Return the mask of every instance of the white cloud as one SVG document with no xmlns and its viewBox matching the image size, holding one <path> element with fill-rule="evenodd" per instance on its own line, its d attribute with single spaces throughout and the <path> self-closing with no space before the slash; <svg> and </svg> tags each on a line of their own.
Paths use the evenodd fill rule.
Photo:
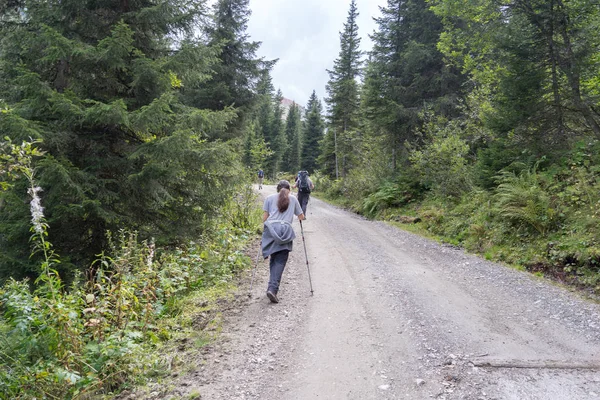
<svg viewBox="0 0 600 400">
<path fill-rule="evenodd" d="M 314 88 L 320 98 L 325 97 L 325 86 L 329 77 L 325 69 L 332 69 L 334 59 L 339 55 L 339 33 L 342 29 L 347 17 L 350 1 L 346 0 L 249 0 L 252 13 L 248 26 L 248 31 L 251 40 L 263 42 L 258 55 L 267 59 L 280 59 L 272 72 L 273 82 L 276 88 L 281 88 L 285 97 L 292 99 L 301 104 L 305 104 Z M 378 5 L 385 5 L 386 0 L 357 0 L 359 32 L 362 38 L 361 50 L 369 50 L 372 45 L 367 35 L 372 33 L 377 24 L 371 19 L 380 15 Z"/>
</svg>

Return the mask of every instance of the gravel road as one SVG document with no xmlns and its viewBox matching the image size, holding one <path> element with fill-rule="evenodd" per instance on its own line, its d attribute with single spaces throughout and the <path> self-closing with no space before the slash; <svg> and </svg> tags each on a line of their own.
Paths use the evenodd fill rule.
<svg viewBox="0 0 600 400">
<path fill-rule="evenodd" d="M 269 261 L 260 262 L 251 299 L 242 301 L 238 311 L 227 316 L 222 341 L 186 379 L 178 394 L 197 392 L 205 399 L 282 399 L 286 400 L 339 399 L 524 399 L 600 399 L 600 304 L 581 298 L 578 294 L 523 272 L 492 263 L 379 222 L 369 221 L 312 198 L 303 226 L 314 293 L 311 297 L 306 262 L 299 222 L 293 222 L 298 236 L 284 275 L 279 304 L 271 304 L 265 296 Z M 262 195 L 276 192 L 272 186 L 263 186 Z M 241 289 L 240 300 L 249 288 L 249 284 Z"/>
</svg>

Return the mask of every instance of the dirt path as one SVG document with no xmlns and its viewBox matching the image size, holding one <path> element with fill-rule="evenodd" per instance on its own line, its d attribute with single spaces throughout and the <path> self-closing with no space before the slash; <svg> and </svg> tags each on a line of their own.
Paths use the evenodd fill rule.
<svg viewBox="0 0 600 400">
<path fill-rule="evenodd" d="M 482 260 L 378 222 L 368 221 L 311 198 L 304 228 L 314 291 L 311 297 L 299 223 L 294 222 L 298 236 L 284 275 L 279 304 L 271 304 L 264 294 L 268 277 L 268 261 L 260 263 L 251 299 L 240 314 L 229 316 L 221 345 L 186 382 L 182 394 L 197 392 L 205 399 L 362 399 L 598 399 L 600 395 L 600 305 L 583 300 L 575 294 L 524 273 Z M 266 186 L 261 193 L 273 193 L 275 188 Z"/>
</svg>

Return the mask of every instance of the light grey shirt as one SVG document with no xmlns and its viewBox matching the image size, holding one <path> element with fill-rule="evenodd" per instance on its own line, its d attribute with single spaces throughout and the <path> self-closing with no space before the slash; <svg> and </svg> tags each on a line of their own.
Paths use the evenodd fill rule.
<svg viewBox="0 0 600 400">
<path fill-rule="evenodd" d="M 287 222 L 292 223 L 294 215 L 298 216 L 303 213 L 302 209 L 296 197 L 291 195 L 289 197 L 290 202 L 288 207 L 286 211 L 282 213 L 278 210 L 277 203 L 279 193 L 270 195 L 266 198 L 263 207 L 263 211 L 267 211 L 269 215 L 268 220 L 282 220 Z"/>
<path fill-rule="evenodd" d="M 263 210 L 269 213 L 269 216 L 265 222 L 261 241 L 263 257 L 267 257 L 272 254 L 279 251 L 284 250 L 292 251 L 295 234 L 291 225 L 294 215 L 299 215 L 303 213 L 297 198 L 293 196 L 289 196 L 290 203 L 286 211 L 281 214 L 277 206 L 278 194 L 274 194 L 267 197 L 264 203 Z"/>
</svg>

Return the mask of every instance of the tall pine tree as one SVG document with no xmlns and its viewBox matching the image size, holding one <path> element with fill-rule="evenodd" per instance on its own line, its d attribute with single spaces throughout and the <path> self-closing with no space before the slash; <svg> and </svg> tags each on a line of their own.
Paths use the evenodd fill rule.
<svg viewBox="0 0 600 400">
<path fill-rule="evenodd" d="M 334 135 L 336 140 L 335 146 L 336 152 L 333 156 L 337 161 L 343 176 L 352 165 L 353 155 L 353 143 L 359 123 L 359 79 L 361 75 L 362 53 L 360 49 L 360 38 L 358 34 L 357 18 L 359 14 L 357 9 L 355 0 L 351 0 L 350 7 L 344 29 L 340 34 L 340 52 L 338 57 L 334 62 L 334 68 L 328 71 L 330 77 L 327 86 L 327 95 L 326 102 L 328 107 L 329 129 Z M 327 173 L 333 176 L 337 172 L 331 169 L 331 165 L 321 165 Z M 331 146 L 322 149 L 324 159 L 330 159 L 332 154 L 326 154 L 325 151 L 331 151 Z"/>
<path fill-rule="evenodd" d="M 260 127 L 263 136 L 267 143 L 271 143 L 273 140 L 273 135 L 272 130 L 274 114 L 274 98 L 275 94 L 269 70 L 267 68 L 261 72 L 261 77 L 258 83 L 257 90 L 257 96 L 258 94 L 256 117 Z"/>
<path fill-rule="evenodd" d="M 137 229 L 143 238 L 153 236 L 160 242 L 173 242 L 199 236 L 231 195 L 238 165 L 236 154 L 228 144 L 210 139 L 225 136 L 236 115 L 234 110 L 212 111 L 194 108 L 185 90 L 200 87 L 207 77 L 215 61 L 213 50 L 201 44 L 194 33 L 202 29 L 203 2 L 188 3 L 177 0 L 159 2 L 122 1 L 108 7 L 106 2 L 72 0 L 47 2 L 32 1 L 14 2 L 15 8 L 0 21 L 0 95 L 3 111 L 0 115 L 0 130 L 15 141 L 30 137 L 43 140 L 41 146 L 46 153 L 37 166 L 36 181 L 42 188 L 42 202 L 49 225 L 50 240 L 62 258 L 61 268 L 86 268 L 91 260 L 107 247 L 106 230 Z M 0 231 L 0 277 L 35 275 L 36 257 L 29 258 L 29 218 L 24 182 L 1 194 Z"/>
<path fill-rule="evenodd" d="M 270 128 L 271 136 L 271 141 L 268 145 L 273 152 L 267 161 L 269 172 L 274 179 L 279 171 L 280 172 L 284 169 L 283 162 L 288 144 L 283 113 L 284 111 L 282 105 L 283 96 L 281 90 L 278 90 L 274 99 L 274 109 L 272 123 Z"/>
<path fill-rule="evenodd" d="M 257 85 L 263 70 L 270 69 L 271 63 L 265 63 L 256 57 L 256 52 L 260 45 L 259 42 L 250 41 L 247 32 L 247 25 L 251 12 L 249 8 L 249 0 L 218 0 L 214 5 L 214 13 L 213 22 L 205 30 L 209 40 L 209 45 L 219 47 L 218 62 L 213 68 L 212 78 L 197 92 L 197 101 L 196 106 L 216 110 L 222 110 L 230 106 L 236 107 L 240 116 L 237 126 L 241 127 L 244 123 L 246 115 L 251 112 L 255 104 Z"/>
<path fill-rule="evenodd" d="M 310 172 L 311 174 L 317 167 L 317 162 L 320 152 L 320 147 L 319 143 L 323 138 L 324 125 L 322 115 L 322 106 L 320 101 L 317 96 L 314 90 L 306 106 L 306 113 L 303 128 L 303 140 L 301 168 Z"/>
<path fill-rule="evenodd" d="M 286 120 L 285 132 L 288 145 L 286 149 L 285 156 L 283 162 L 284 169 L 288 172 L 297 172 L 301 167 L 302 141 L 302 123 L 300 109 L 296 103 L 291 103 Z"/>
<path fill-rule="evenodd" d="M 442 28 L 441 20 L 430 10 L 427 0 L 388 0 L 387 7 L 381 8 L 382 16 L 376 19 L 378 28 L 372 36 L 374 44 L 366 74 L 363 92 L 363 103 L 365 114 L 372 127 L 371 132 L 382 133 L 387 137 L 387 148 L 391 150 L 390 157 L 395 168 L 398 164 L 397 159 L 405 157 L 399 153 L 403 151 L 405 143 L 413 141 L 421 122 L 420 115 L 425 108 L 432 109 L 439 114 L 449 116 L 456 112 L 457 98 L 463 80 L 455 71 L 445 65 L 441 53 L 436 47 Z"/>
</svg>

